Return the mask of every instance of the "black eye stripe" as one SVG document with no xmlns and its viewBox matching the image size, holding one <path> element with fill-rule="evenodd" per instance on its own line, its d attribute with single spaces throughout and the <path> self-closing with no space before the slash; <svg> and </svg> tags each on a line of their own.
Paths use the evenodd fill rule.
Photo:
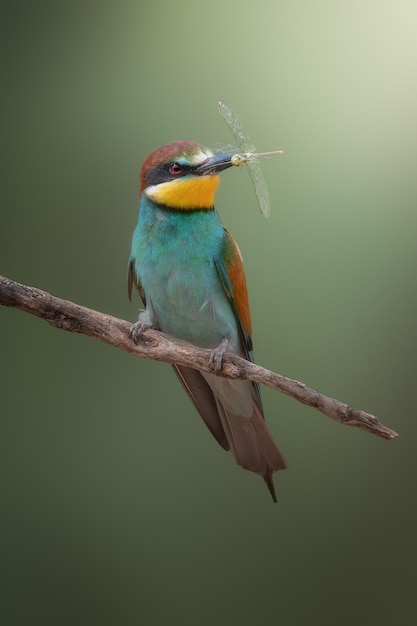
<svg viewBox="0 0 417 626">
<path fill-rule="evenodd" d="M 154 185 L 180 178 L 193 171 L 196 168 L 189 165 L 184 164 L 177 162 L 182 167 L 182 171 L 177 173 L 173 173 L 170 169 L 177 161 L 172 161 L 168 163 L 161 166 L 154 167 L 149 169 L 146 174 L 146 180 L 147 186 Z"/>
</svg>

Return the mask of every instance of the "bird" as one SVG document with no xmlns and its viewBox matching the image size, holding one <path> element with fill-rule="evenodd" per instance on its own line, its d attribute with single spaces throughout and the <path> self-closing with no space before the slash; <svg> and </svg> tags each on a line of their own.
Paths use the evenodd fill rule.
<svg viewBox="0 0 417 626">
<path fill-rule="evenodd" d="M 128 292 L 131 299 L 133 284 L 137 289 L 145 307 L 131 330 L 131 337 L 137 344 L 146 328 L 152 328 L 210 350 L 211 372 L 206 372 L 179 365 L 172 366 L 180 381 L 209 430 L 223 449 L 230 450 L 237 464 L 263 478 L 274 502 L 277 502 L 272 473 L 287 468 L 287 463 L 266 427 L 259 386 L 256 382 L 226 379 L 217 375 L 225 352 L 231 352 L 253 362 L 252 328 L 247 286 L 240 249 L 231 234 L 223 225 L 215 208 L 214 198 L 220 179 L 219 174 L 233 165 L 232 154 L 216 154 L 211 149 L 191 140 L 178 140 L 154 150 L 144 161 L 140 171 L 139 216 L 133 235 L 128 267 Z"/>
</svg>

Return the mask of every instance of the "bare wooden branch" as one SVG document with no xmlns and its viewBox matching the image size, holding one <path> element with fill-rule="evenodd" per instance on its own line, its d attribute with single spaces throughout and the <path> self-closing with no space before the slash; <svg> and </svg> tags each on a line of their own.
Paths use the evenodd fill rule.
<svg viewBox="0 0 417 626">
<path fill-rule="evenodd" d="M 35 288 L 23 285 L 0 275 L 0 304 L 17 308 L 47 320 L 50 324 L 58 328 L 87 335 L 130 353 L 144 358 L 181 365 L 208 372 L 212 371 L 209 362 L 210 350 L 199 348 L 183 341 L 153 330 L 146 330 L 139 345 L 135 344 L 130 337 L 131 323 L 67 301 Z M 303 383 L 273 372 L 230 353 L 226 353 L 219 374 L 227 378 L 250 380 L 266 385 L 291 397 L 304 404 L 312 407 L 340 423 L 359 428 L 386 439 L 392 439 L 398 436 L 396 432 L 385 426 L 373 415 L 345 404 L 309 388 Z"/>
</svg>

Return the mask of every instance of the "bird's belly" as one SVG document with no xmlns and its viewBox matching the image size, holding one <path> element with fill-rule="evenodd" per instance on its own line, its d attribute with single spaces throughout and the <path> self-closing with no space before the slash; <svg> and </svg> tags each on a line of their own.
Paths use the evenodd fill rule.
<svg viewBox="0 0 417 626">
<path fill-rule="evenodd" d="M 211 348 L 216 347 L 225 336 L 229 337 L 232 350 L 238 351 L 239 340 L 236 321 L 230 303 L 225 294 L 214 265 L 207 263 L 206 267 L 199 271 L 195 268 L 185 266 L 172 268 L 164 268 L 163 264 L 158 268 L 153 267 L 152 271 L 148 277 L 146 271 L 142 277 L 147 300 L 147 307 L 151 323 L 155 323 L 162 331 L 200 346 Z"/>
</svg>

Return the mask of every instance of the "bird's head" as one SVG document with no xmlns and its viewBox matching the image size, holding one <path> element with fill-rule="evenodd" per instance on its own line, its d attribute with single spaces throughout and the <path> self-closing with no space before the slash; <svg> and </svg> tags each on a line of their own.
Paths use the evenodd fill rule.
<svg viewBox="0 0 417 626">
<path fill-rule="evenodd" d="M 140 191 L 156 204 L 179 210 L 210 209 L 214 207 L 214 194 L 219 183 L 219 173 L 233 165 L 232 158 L 234 154 L 224 154 L 216 155 L 208 148 L 190 140 L 180 140 L 161 147 L 149 155 L 143 163 L 140 176 L 141 186 Z"/>
</svg>

